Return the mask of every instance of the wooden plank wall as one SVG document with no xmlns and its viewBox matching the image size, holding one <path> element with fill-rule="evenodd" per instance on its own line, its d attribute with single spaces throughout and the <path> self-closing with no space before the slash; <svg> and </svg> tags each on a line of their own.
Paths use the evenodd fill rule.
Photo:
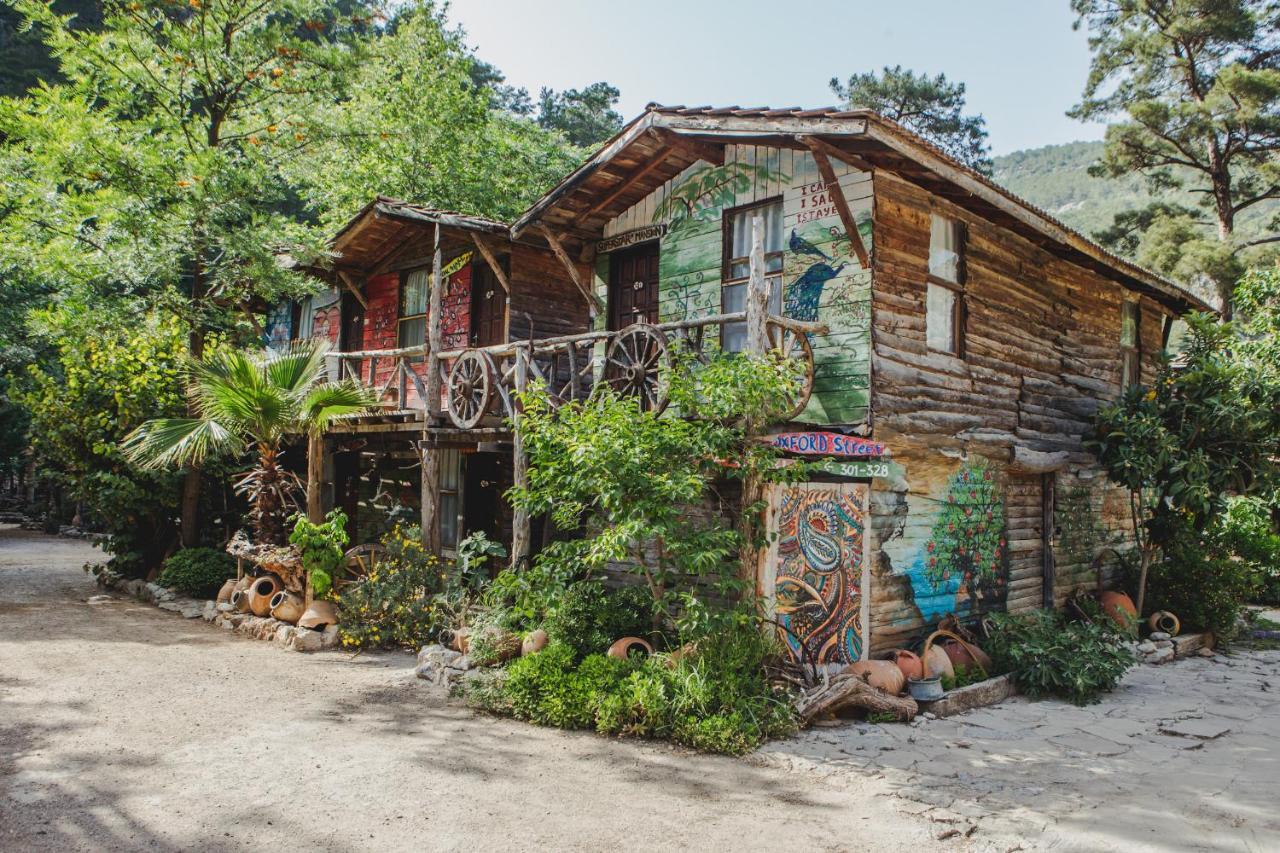
<svg viewBox="0 0 1280 853">
<path fill-rule="evenodd" d="M 888 443 L 895 461 L 893 478 L 876 482 L 871 501 L 872 647 L 874 651 L 899 645 L 937 621 L 946 602 L 966 607 L 962 594 L 953 602 L 936 601 L 919 575 L 926 543 L 951 476 L 978 456 L 989 461 L 1002 490 L 1008 544 L 1004 606 L 1016 611 L 1038 607 L 1042 599 L 1041 476 L 1012 465 L 1014 446 L 1033 451 L 1066 453 L 1064 469 L 1057 474 L 1060 519 L 1063 493 L 1083 494 L 1084 504 L 1096 510 L 1096 529 L 1068 560 L 1058 560 L 1056 596 L 1060 602 L 1078 586 L 1094 582 L 1087 563 L 1105 544 L 1124 541 L 1128 505 L 1108 486 L 1081 443 L 1095 409 L 1119 395 L 1121 378 L 1119 339 L 1121 302 L 1132 297 L 1117 283 L 1055 258 L 1026 240 L 975 217 L 889 173 L 875 173 L 875 241 L 872 340 L 872 407 L 875 438 Z M 964 359 L 929 351 L 925 344 L 925 300 L 931 211 L 959 219 L 967 223 L 967 351 Z M 1142 302 L 1143 377 L 1150 380 L 1156 368 L 1164 310 L 1148 300 Z"/>
<path fill-rule="evenodd" d="M 508 306 L 509 340 L 524 340 L 530 337 L 545 338 L 587 331 L 590 327 L 588 302 L 569 277 L 564 267 L 550 251 L 516 243 L 512 248 L 508 267 L 512 292 Z M 580 271 L 584 282 L 590 280 L 584 265 Z"/>
</svg>

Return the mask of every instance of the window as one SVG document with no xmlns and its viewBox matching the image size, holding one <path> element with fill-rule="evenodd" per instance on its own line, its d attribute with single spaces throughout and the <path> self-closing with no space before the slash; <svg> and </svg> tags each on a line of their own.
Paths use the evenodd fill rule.
<svg viewBox="0 0 1280 853">
<path fill-rule="evenodd" d="M 959 356 L 963 356 L 965 266 L 964 259 L 965 231 L 961 222 L 934 214 L 931 219 L 928 280 L 926 286 L 926 343 L 930 349 Z"/>
<path fill-rule="evenodd" d="M 456 549 L 459 538 L 460 517 L 461 509 L 462 453 L 457 449 L 441 449 L 440 454 L 439 488 L 440 492 L 438 521 L 441 549 L 452 551 Z"/>
<path fill-rule="evenodd" d="M 401 278 L 398 346 L 403 347 L 422 345 L 426 342 L 426 319 L 427 305 L 430 283 L 430 269 L 425 268 L 411 271 Z"/>
<path fill-rule="evenodd" d="M 1140 349 L 1139 326 L 1139 306 L 1137 302 L 1122 302 L 1120 342 L 1122 365 L 1122 388 L 1126 389 L 1140 382 Z"/>
<path fill-rule="evenodd" d="M 747 283 L 750 275 L 750 258 L 752 238 L 752 218 L 758 215 L 764 219 L 765 274 L 769 292 L 769 313 L 781 314 L 782 292 L 783 239 L 783 205 L 779 198 L 745 207 L 727 211 L 724 216 L 724 264 L 722 272 L 722 312 L 729 313 L 746 310 Z M 746 345 L 747 326 L 745 322 L 724 325 L 720 346 L 726 351 L 742 351 Z"/>
</svg>

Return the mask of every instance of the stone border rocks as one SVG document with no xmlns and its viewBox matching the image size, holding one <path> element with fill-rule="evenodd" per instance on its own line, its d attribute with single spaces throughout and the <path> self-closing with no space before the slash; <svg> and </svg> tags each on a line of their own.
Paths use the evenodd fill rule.
<svg viewBox="0 0 1280 853">
<path fill-rule="evenodd" d="M 416 676 L 433 685 L 447 687 L 451 687 L 461 680 L 471 668 L 468 656 L 462 653 L 439 644 L 424 646 L 417 655 L 418 665 L 415 669 Z"/>
<path fill-rule="evenodd" d="M 261 617 L 235 611 L 230 604 L 219 604 L 215 601 L 190 598 L 155 583 L 148 583 L 139 579 L 115 580 L 103 576 L 99 575 L 99 583 L 106 587 L 128 594 L 140 601 L 154 604 L 160 609 L 177 613 L 187 619 L 201 618 L 222 628 L 252 639 L 271 641 L 285 650 L 307 652 L 336 649 L 339 644 L 337 625 L 328 625 L 323 631 L 298 627 L 270 617 Z"/>
<path fill-rule="evenodd" d="M 922 714 L 926 719 L 946 717 L 961 713 L 981 707 L 997 704 L 1018 693 L 1017 686 L 1011 674 L 1004 674 L 949 691 L 942 699 L 920 703 Z"/>
<path fill-rule="evenodd" d="M 1163 632 L 1152 632 L 1146 639 L 1133 645 L 1133 651 L 1139 663 L 1157 665 L 1196 654 L 1213 654 L 1215 638 L 1212 632 L 1192 633 L 1181 634 L 1175 637 Z"/>
</svg>

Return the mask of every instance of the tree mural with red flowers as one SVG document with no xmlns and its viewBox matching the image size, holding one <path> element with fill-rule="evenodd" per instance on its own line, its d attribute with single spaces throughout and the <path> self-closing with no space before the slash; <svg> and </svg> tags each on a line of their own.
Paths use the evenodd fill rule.
<svg viewBox="0 0 1280 853">
<path fill-rule="evenodd" d="M 1007 577 L 1008 555 L 1005 507 L 995 473 L 986 460 L 979 457 L 966 464 L 949 479 L 943 505 L 926 546 L 926 575 L 935 585 L 957 577 L 963 589 L 968 593 L 970 608 L 975 609 L 979 602 L 1001 595 Z"/>
</svg>

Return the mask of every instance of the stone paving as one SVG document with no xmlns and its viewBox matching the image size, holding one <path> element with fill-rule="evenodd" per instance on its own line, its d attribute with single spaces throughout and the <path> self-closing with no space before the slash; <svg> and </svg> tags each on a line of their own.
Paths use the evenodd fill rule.
<svg viewBox="0 0 1280 853">
<path fill-rule="evenodd" d="M 1081 707 L 1058 701 L 1018 698 L 946 719 L 921 720 L 915 726 L 858 724 L 819 728 L 765 747 L 754 759 L 821 776 L 835 786 L 845 779 L 880 775 L 889 783 L 896 810 L 934 821 L 939 839 L 954 839 L 958 849 L 991 850 L 1280 851 L 1280 650 L 1193 657 L 1162 666 L 1137 666 L 1117 690 L 1097 704 Z"/>
</svg>

